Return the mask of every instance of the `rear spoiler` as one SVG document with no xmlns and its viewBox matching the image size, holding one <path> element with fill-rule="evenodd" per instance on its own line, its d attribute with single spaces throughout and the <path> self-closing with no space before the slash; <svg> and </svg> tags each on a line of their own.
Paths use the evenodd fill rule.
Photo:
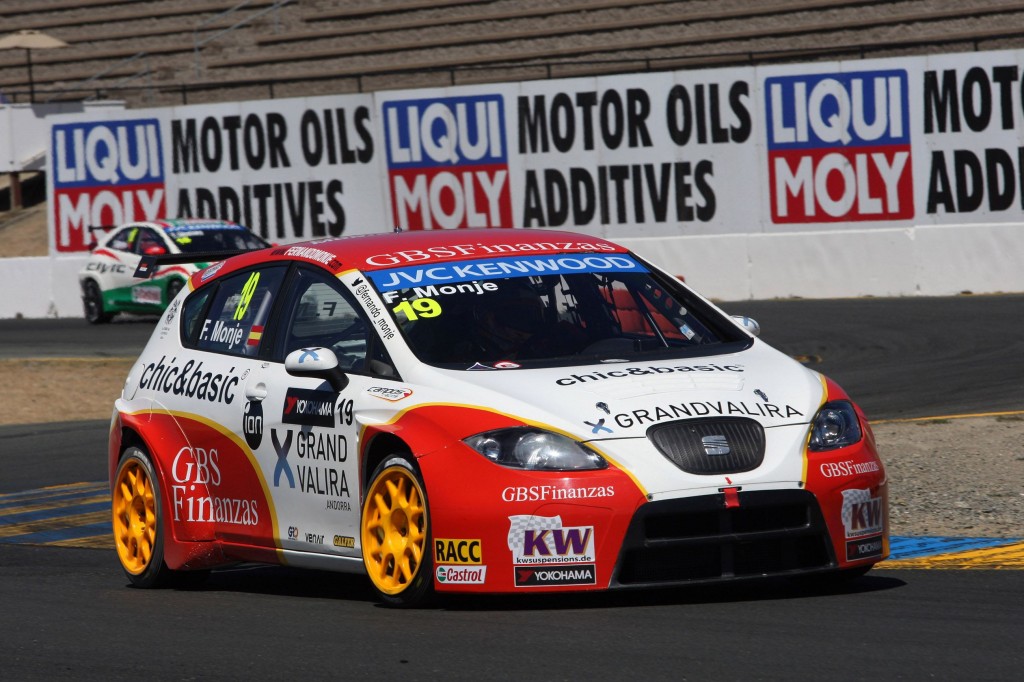
<svg viewBox="0 0 1024 682">
<path fill-rule="evenodd" d="M 152 255 L 143 255 L 133 276 L 141 279 L 148 279 L 163 265 L 204 262 L 209 263 L 220 261 L 239 254 L 248 253 L 258 249 L 244 249 L 240 250 L 229 250 L 188 253 Z"/>
</svg>

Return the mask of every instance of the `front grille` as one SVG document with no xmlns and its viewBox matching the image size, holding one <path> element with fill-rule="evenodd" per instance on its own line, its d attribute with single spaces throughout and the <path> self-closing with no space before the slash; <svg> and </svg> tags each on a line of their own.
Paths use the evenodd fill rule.
<svg viewBox="0 0 1024 682">
<path fill-rule="evenodd" d="M 789 574 L 827 569 L 837 566 L 828 533 L 815 497 L 807 491 L 745 491 L 738 492 L 739 506 L 726 508 L 724 494 L 647 503 L 638 509 L 626 534 L 612 584 L 620 586 L 659 585 Z"/>
<path fill-rule="evenodd" d="M 765 449 L 765 436 L 763 427 L 756 421 L 745 418 L 709 418 L 705 419 L 679 420 L 653 426 L 647 430 L 647 437 L 657 450 L 679 468 L 687 473 L 704 475 L 739 473 L 756 469 L 763 461 Z"/>
</svg>

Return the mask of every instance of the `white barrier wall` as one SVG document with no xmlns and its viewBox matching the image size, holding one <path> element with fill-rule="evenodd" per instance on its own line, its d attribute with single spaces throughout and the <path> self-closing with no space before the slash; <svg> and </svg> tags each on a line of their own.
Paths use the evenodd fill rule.
<svg viewBox="0 0 1024 682">
<path fill-rule="evenodd" d="M 851 61 L 654 73 L 78 114 L 52 118 L 48 161 L 51 254 L 55 257 L 83 255 L 89 226 L 160 217 L 204 217 L 236 220 L 277 243 L 392 230 L 535 227 L 569 229 L 626 243 L 717 299 L 978 293 L 1023 290 L 1019 265 L 1024 219 L 1024 50 Z M 52 310 L 64 315 L 63 292 L 51 293 Z"/>
<path fill-rule="evenodd" d="M 627 239 L 618 240 L 643 256 L 685 277 L 687 283 L 713 299 L 727 301 L 796 297 L 820 298 L 957 295 L 966 291 L 976 294 L 1024 291 L 1024 268 L 1021 263 L 1024 252 L 1024 224 L 979 226 L 935 226 L 835 233 L 796 233 L 776 235 L 741 235 Z M 0 282 L 4 282 L 0 305 L 0 318 L 83 317 L 76 275 L 87 259 L 78 257 L 0 259 Z"/>
</svg>

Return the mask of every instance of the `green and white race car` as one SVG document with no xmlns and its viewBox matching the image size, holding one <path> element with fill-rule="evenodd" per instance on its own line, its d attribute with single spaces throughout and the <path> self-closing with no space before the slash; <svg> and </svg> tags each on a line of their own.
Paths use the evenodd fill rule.
<svg viewBox="0 0 1024 682">
<path fill-rule="evenodd" d="M 107 231 L 92 248 L 88 263 L 79 273 L 85 319 L 92 324 L 108 322 L 119 312 L 146 314 L 162 312 L 181 289 L 190 275 L 209 263 L 187 263 L 167 265 L 159 269 L 151 279 L 135 279 L 134 274 L 143 256 L 253 250 L 268 247 L 269 243 L 243 226 L 225 220 L 196 219 L 162 219 L 89 229 Z"/>
</svg>

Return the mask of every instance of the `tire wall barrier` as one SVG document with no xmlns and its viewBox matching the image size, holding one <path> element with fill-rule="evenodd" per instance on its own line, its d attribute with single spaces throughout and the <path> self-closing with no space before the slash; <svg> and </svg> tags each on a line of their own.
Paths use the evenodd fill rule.
<svg viewBox="0 0 1024 682">
<path fill-rule="evenodd" d="M 48 118 L 50 258 L 0 261 L 0 276 L 13 294 L 0 300 L 0 316 L 82 315 L 75 274 L 86 251 L 88 226 L 167 216 L 224 218 L 239 221 L 277 244 L 392 230 L 529 227 L 569 229 L 617 240 L 669 270 L 713 299 L 935 295 L 1024 291 L 1024 134 L 1024 50 L 911 57 L 636 74 L 60 115 Z M 397 262 L 415 262 L 416 253 L 387 254 Z M 40 281 L 50 282 L 50 292 L 38 292 Z"/>
</svg>

